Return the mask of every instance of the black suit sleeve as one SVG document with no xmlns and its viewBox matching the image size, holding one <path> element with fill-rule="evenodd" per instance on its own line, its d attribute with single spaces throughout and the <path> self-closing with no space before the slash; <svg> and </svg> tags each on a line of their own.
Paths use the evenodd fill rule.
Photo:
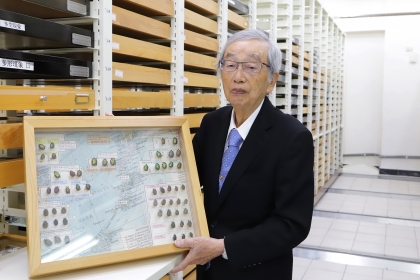
<svg viewBox="0 0 420 280">
<path fill-rule="evenodd" d="M 234 267 L 242 268 L 244 266 L 259 264 L 289 252 L 306 238 L 309 232 L 312 217 L 313 205 L 313 191 L 314 186 L 313 167 L 314 152 L 312 134 L 305 128 L 299 130 L 291 137 L 280 158 L 275 159 L 276 164 L 275 173 L 269 178 L 261 178 L 261 184 L 272 184 L 274 189 L 275 205 L 271 214 L 257 226 L 247 229 L 243 229 L 225 236 L 225 245 L 229 261 Z"/>
</svg>

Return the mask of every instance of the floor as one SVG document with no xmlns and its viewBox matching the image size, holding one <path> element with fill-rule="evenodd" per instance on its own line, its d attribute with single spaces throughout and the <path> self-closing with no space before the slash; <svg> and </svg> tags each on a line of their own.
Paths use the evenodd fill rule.
<svg viewBox="0 0 420 280">
<path fill-rule="evenodd" d="M 366 280 L 389 279 L 403 280 L 420 279 L 420 178 L 374 175 L 340 174 L 331 185 L 322 191 L 322 197 L 317 197 L 316 201 L 311 229 L 308 238 L 299 245 L 294 251 L 294 265 L 293 280 Z"/>
</svg>

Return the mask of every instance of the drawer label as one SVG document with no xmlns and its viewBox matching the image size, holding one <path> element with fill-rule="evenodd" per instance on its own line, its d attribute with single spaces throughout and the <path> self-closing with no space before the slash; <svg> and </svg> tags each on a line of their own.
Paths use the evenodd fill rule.
<svg viewBox="0 0 420 280">
<path fill-rule="evenodd" d="M 0 27 L 2 27 L 12 29 L 23 31 L 25 31 L 25 24 L 13 22 L 4 20 L 0 20 Z"/>
<path fill-rule="evenodd" d="M 89 77 L 89 68 L 87 67 L 80 66 L 70 65 L 70 74 L 71 76 L 86 77 L 86 78 Z"/>
<path fill-rule="evenodd" d="M 0 67 L 5 68 L 17 69 L 30 71 L 34 71 L 34 63 L 32 62 L 23 61 L 10 59 L 4 58 L 0 58 Z"/>
<path fill-rule="evenodd" d="M 68 0 L 67 3 L 67 10 L 72 12 L 84 15 L 87 15 L 87 9 L 86 5 L 81 4 L 70 0 Z"/>
</svg>

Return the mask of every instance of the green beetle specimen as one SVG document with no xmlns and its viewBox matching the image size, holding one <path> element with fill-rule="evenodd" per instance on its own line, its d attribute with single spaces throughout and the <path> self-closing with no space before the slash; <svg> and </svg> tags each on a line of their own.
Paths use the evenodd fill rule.
<svg viewBox="0 0 420 280">
<path fill-rule="evenodd" d="M 52 149 L 56 146 L 55 145 L 52 141 L 50 144 L 50 148 Z"/>
<path fill-rule="evenodd" d="M 158 170 L 160 169 L 160 167 L 159 163 L 156 163 L 155 165 L 155 169 Z"/>
<path fill-rule="evenodd" d="M 143 169 L 144 171 L 148 171 L 149 168 L 147 164 L 146 163 L 143 167 Z"/>
<path fill-rule="evenodd" d="M 162 168 L 165 169 L 167 168 L 167 166 L 166 162 L 163 162 L 162 164 Z"/>
<path fill-rule="evenodd" d="M 177 163 L 177 168 L 180 169 L 181 169 L 182 165 L 182 163 L 180 162 Z"/>
<path fill-rule="evenodd" d="M 54 177 L 58 179 L 59 178 L 61 177 L 60 173 L 56 171 L 54 171 Z"/>
<path fill-rule="evenodd" d="M 116 164 L 116 159 L 115 158 L 111 158 L 110 161 L 111 166 L 115 166 Z"/>
<path fill-rule="evenodd" d="M 178 140 L 175 136 L 173 139 L 173 144 L 177 144 L 178 142 Z"/>
<path fill-rule="evenodd" d="M 41 144 L 38 145 L 38 146 L 40 150 L 44 150 L 45 149 L 45 145 Z"/>
<path fill-rule="evenodd" d="M 169 162 L 169 168 L 172 168 L 173 166 L 173 162 Z"/>
<path fill-rule="evenodd" d="M 80 191 L 81 188 L 79 184 L 76 184 L 76 190 L 79 191 Z"/>
<path fill-rule="evenodd" d="M 160 151 L 157 151 L 156 154 L 156 156 L 160 158 L 162 155 Z"/>
<path fill-rule="evenodd" d="M 107 159 L 103 159 L 102 164 L 102 166 L 107 166 L 108 164 L 108 163 Z"/>
<path fill-rule="evenodd" d="M 40 160 L 44 160 L 45 158 L 45 154 L 41 154 L 40 159 Z"/>
<path fill-rule="evenodd" d="M 78 170 L 77 173 L 76 173 L 78 177 L 81 177 L 82 175 L 82 171 L 80 170 Z"/>
<path fill-rule="evenodd" d="M 92 166 L 97 166 L 97 158 L 92 158 L 91 162 Z"/>
</svg>

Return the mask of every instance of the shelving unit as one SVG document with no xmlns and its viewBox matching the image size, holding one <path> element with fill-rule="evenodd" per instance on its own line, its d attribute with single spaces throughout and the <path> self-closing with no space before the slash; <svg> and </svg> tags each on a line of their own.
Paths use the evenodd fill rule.
<svg viewBox="0 0 420 280">
<path fill-rule="evenodd" d="M 340 166 L 342 162 L 340 155 L 342 130 L 340 125 L 342 113 L 340 106 L 342 102 L 342 76 L 344 35 L 339 29 L 320 3 L 316 0 L 259 0 L 257 4 L 257 27 L 267 32 L 271 39 L 275 40 L 283 55 L 284 69 L 281 70 L 276 89 L 275 98 L 270 98 L 273 104 L 284 112 L 293 115 L 311 131 L 314 138 L 314 148 L 315 152 L 314 167 L 315 186 L 314 193 L 328 181 L 330 177 Z"/>
<path fill-rule="evenodd" d="M 22 129 L 15 111 L 41 114 L 102 115 L 113 110 L 115 115 L 186 115 L 193 135 L 206 113 L 228 104 L 216 74 L 216 56 L 231 33 L 248 28 L 258 28 L 265 31 L 282 52 L 282 66 L 276 87 L 269 97 L 271 102 L 285 113 L 293 115 L 311 131 L 314 138 L 315 157 L 314 161 L 315 195 L 342 163 L 342 114 L 345 36 L 318 0 L 132 0 L 101 1 L 97 0 L 48 1 L 48 7 L 43 0 L 15 0 L 0 2 L 0 18 L 12 23 L 11 28 L 0 27 L 0 56 L 10 67 L 0 67 L 0 121 L 7 122 L 0 125 L 0 195 L 0 209 L 9 209 L 5 196 L 23 191 L 23 164 L 21 149 Z M 24 235 L 23 227 L 14 227 L 4 222 L 5 210 L 0 220 L 0 233 Z M 24 217 L 23 212 L 10 211 L 18 217 Z"/>
</svg>

